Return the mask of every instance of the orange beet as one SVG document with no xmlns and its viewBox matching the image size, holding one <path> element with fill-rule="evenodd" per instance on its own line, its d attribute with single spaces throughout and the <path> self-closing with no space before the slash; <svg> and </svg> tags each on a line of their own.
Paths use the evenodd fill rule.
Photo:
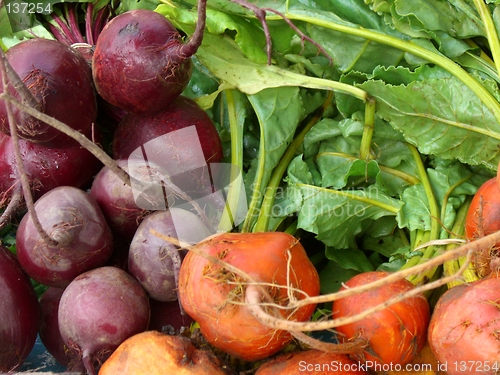
<svg viewBox="0 0 500 375">
<path fill-rule="evenodd" d="M 304 249 L 297 239 L 288 234 L 276 232 L 264 233 L 225 233 L 207 240 L 197 245 L 195 251 L 190 251 L 182 263 L 179 278 L 179 294 L 182 305 L 187 313 L 199 323 L 201 332 L 212 345 L 233 356 L 249 361 L 256 361 L 267 357 L 277 352 L 291 340 L 292 336 L 287 331 L 276 331 L 261 324 L 244 304 L 245 288 L 244 279 L 231 271 L 211 262 L 196 252 L 202 252 L 222 260 L 247 273 L 258 282 L 267 283 L 283 286 L 287 286 L 287 267 L 290 266 L 290 281 L 293 286 L 312 296 L 319 294 L 319 278 L 316 270 L 310 261 Z M 314 310 L 315 305 L 309 305 L 293 311 L 282 309 L 283 317 L 289 320 L 308 321 Z M 267 290 L 277 304 L 286 305 L 288 301 L 287 288 L 266 286 Z M 303 294 L 293 293 L 297 299 L 303 298 Z"/>
<path fill-rule="evenodd" d="M 497 183 L 497 178 L 495 177 L 488 180 L 480 186 L 473 198 L 469 207 L 465 223 L 465 232 L 467 240 L 473 240 L 493 233 L 500 230 L 500 190 Z M 472 257 L 472 262 L 476 271 L 481 278 L 491 273 L 491 262 L 493 258 L 498 258 L 499 254 L 500 242 L 494 246 L 476 251 Z"/>
<path fill-rule="evenodd" d="M 146 331 L 135 335 L 124 341 L 104 363 L 100 368 L 99 375 L 163 375 L 167 374 L 184 375 L 221 375 L 226 373 L 221 370 L 221 365 L 217 358 L 209 352 L 197 349 L 188 338 L 180 336 L 172 336 L 156 331 Z"/>
<path fill-rule="evenodd" d="M 368 342 L 362 353 L 357 354 L 358 359 L 381 365 L 386 364 L 405 364 L 411 362 L 425 345 L 428 325 L 430 318 L 430 311 L 428 303 L 423 295 L 418 295 L 392 305 L 381 311 L 370 315 L 357 322 L 337 327 L 340 340 L 348 340 L 354 338 L 362 338 Z M 333 319 L 351 316 L 358 314 L 412 289 L 414 285 L 405 279 L 403 279 L 351 297 L 343 298 L 333 302 Z M 369 283 L 387 277 L 388 273 L 375 271 L 359 274 L 347 281 L 342 289 L 351 288 Z"/>
</svg>

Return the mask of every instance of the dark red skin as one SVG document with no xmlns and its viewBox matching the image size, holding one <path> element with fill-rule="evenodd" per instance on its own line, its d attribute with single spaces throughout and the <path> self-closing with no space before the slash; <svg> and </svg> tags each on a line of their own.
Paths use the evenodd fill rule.
<svg viewBox="0 0 500 375">
<path fill-rule="evenodd" d="M 441 363 L 448 363 L 446 373 L 450 375 L 467 374 L 473 375 L 482 374 L 495 374 L 500 365 L 500 341 L 498 335 L 500 331 L 500 311 L 498 305 L 500 298 L 500 279 L 493 273 L 486 277 L 470 284 L 463 284 L 453 287 L 441 296 L 434 309 L 428 329 L 428 339 L 429 345 L 437 360 Z"/>
<path fill-rule="evenodd" d="M 60 299 L 64 291 L 64 288 L 59 288 L 49 287 L 40 298 L 39 302 L 41 310 L 41 320 L 39 332 L 40 339 L 47 350 L 58 362 L 72 371 L 80 371 L 84 369 L 80 364 L 74 362 L 78 359 L 71 356 L 71 353 L 63 341 L 60 332 L 58 322 L 58 312 Z"/>
<path fill-rule="evenodd" d="M 196 129 L 197 137 L 188 137 L 176 142 L 175 147 L 165 147 L 165 142 L 161 142 L 153 148 L 148 143 L 148 162 L 154 163 L 165 169 L 172 178 L 172 182 L 195 198 L 213 193 L 209 175 L 202 167 L 198 168 L 199 164 L 196 155 L 196 150 L 200 143 L 207 166 L 210 163 L 219 163 L 223 155 L 221 139 L 215 126 L 205 111 L 198 106 L 192 99 L 180 96 L 164 110 L 148 115 L 129 114 L 123 118 L 115 131 L 113 141 L 113 155 L 115 159 L 128 159 L 133 151 L 150 141 L 178 130 L 185 129 L 192 126 Z"/>
<path fill-rule="evenodd" d="M 16 247 L 19 260 L 23 268 L 30 277 L 42 284 L 57 287 L 65 287 L 78 275 L 91 269 L 105 265 L 112 253 L 113 240 L 112 234 L 99 207 L 93 198 L 84 191 L 77 188 L 64 186 L 56 188 L 47 193 L 36 202 L 35 209 L 41 224 L 48 232 L 53 237 L 59 234 L 57 238 L 68 239 L 67 243 L 56 246 L 47 245 L 39 235 L 34 226 L 31 217 L 28 212 L 22 219 L 16 233 Z"/>
<path fill-rule="evenodd" d="M 17 259 L 6 247 L 0 245 L 0 359 L 0 372 L 6 372 L 13 371 L 19 368 L 28 356 L 36 341 L 40 319 L 40 309 L 36 295 L 32 285 L 28 277 L 21 268 Z"/>
<path fill-rule="evenodd" d="M 150 211 L 137 206 L 134 199 L 132 187 L 126 184 L 113 172 L 107 167 L 103 167 L 94 179 L 90 190 L 90 194 L 96 201 L 99 205 L 115 237 L 124 239 L 126 241 L 130 242 L 142 220 Z M 128 172 L 128 164 L 127 160 L 117 160 L 117 165 Z"/>
<path fill-rule="evenodd" d="M 194 100 L 184 96 L 180 96 L 167 108 L 157 113 L 148 115 L 128 114 L 123 118 L 115 132 L 113 142 L 113 154 L 116 159 L 127 159 L 133 151 L 147 142 L 165 134 L 194 125 L 207 163 L 219 163 L 223 156 L 222 143 L 220 137 L 216 128 L 209 116 L 202 108 L 198 106 Z M 175 157 L 180 155 L 171 155 Z"/>
<path fill-rule="evenodd" d="M 81 54 L 70 47 L 58 41 L 41 38 L 34 38 L 19 43 L 7 50 L 6 55 L 11 65 L 34 95 L 41 105 L 41 112 L 53 117 L 90 138 L 93 124 L 97 116 L 97 106 L 96 97 L 89 65 Z M 75 145 L 76 141 L 47 124 L 25 115 L 16 108 L 12 107 L 19 130 L 19 136 L 27 140 L 49 147 L 61 148 Z M 0 130 L 6 134 L 10 134 L 5 105 L 1 100 L 0 105 Z M 11 85 L 9 93 L 19 99 L 19 95 Z M 0 84 L 0 93 L 4 87 Z"/>
<path fill-rule="evenodd" d="M 85 187 L 102 166 L 101 162 L 88 151 L 79 145 L 59 149 L 46 147 L 20 139 L 19 144 L 26 173 L 31 183 L 33 194 L 35 200 L 55 187 L 63 186 Z M 17 170 L 14 149 L 11 137 L 0 132 L 0 191 L 5 192 L 12 188 L 14 184 L 20 184 L 17 174 Z"/>
<path fill-rule="evenodd" d="M 152 213 L 144 218 L 136 232 L 130 246 L 128 262 L 128 270 L 141 284 L 151 298 L 161 301 L 173 301 L 177 299 L 177 285 L 176 281 L 185 250 L 181 252 L 175 245 L 164 240 L 153 234 L 150 230 L 155 230 L 160 233 L 174 238 L 178 238 L 184 242 L 196 243 L 213 234 L 194 213 L 178 208 L 173 208 L 168 210 L 163 210 Z M 186 238 L 179 238 L 177 233 L 181 235 Z"/>
<path fill-rule="evenodd" d="M 147 329 L 150 317 L 149 300 L 144 290 L 134 278 L 119 268 L 105 266 L 83 273 L 72 281 L 65 290 L 60 300 L 58 316 L 61 335 L 65 344 L 81 358 L 89 374 L 96 374 L 95 369 L 106 360 L 119 345 L 128 338 Z"/>
<path fill-rule="evenodd" d="M 96 43 L 92 64 L 93 77 L 97 91 L 106 101 L 119 108 L 136 113 L 151 113 L 164 108 L 180 95 L 189 82 L 192 71 L 192 63 L 190 57 L 179 58 L 178 48 L 183 45 L 180 35 L 173 25 L 165 17 L 154 11 L 142 9 L 136 9 L 121 14 L 112 19 L 103 29 Z"/>
</svg>

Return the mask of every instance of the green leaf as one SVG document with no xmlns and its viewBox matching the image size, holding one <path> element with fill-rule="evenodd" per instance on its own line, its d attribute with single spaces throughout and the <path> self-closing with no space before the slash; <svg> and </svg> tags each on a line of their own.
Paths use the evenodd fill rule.
<svg viewBox="0 0 500 375">
<path fill-rule="evenodd" d="M 418 230 L 431 231 L 432 218 L 426 193 L 422 184 L 418 184 L 407 188 L 403 193 L 401 198 L 404 204 L 397 217 L 400 228 L 407 228 L 411 231 Z"/>
<path fill-rule="evenodd" d="M 498 144 L 500 137 L 500 125 L 492 114 L 478 97 L 454 77 L 439 79 L 430 79 L 423 81 L 414 81 L 407 85 L 392 86 L 378 80 L 364 82 L 360 86 L 377 98 L 377 114 L 391 123 L 394 127 L 402 132 L 408 142 L 417 146 L 421 153 L 435 155 L 441 158 L 450 159 L 456 159 L 472 165 L 482 164 L 491 169 L 496 169 L 500 158 Z"/>
<path fill-rule="evenodd" d="M 317 234 L 317 239 L 322 241 L 328 246 L 336 248 L 355 248 L 355 237 L 373 220 L 386 216 L 395 216 L 401 208 L 401 202 L 384 194 L 375 185 L 363 190 L 339 190 L 327 189 L 305 184 L 295 183 L 289 183 L 288 187 L 294 195 L 300 197 L 300 209 L 298 213 L 298 227 L 310 232 Z"/>
<path fill-rule="evenodd" d="M 376 178 L 380 172 L 380 170 L 377 162 L 373 160 L 367 162 L 345 154 L 332 153 L 328 152 L 319 153 L 316 160 L 318 167 L 323 177 L 321 186 L 338 189 L 347 186 L 349 178 L 354 177 L 361 177 L 366 180 Z"/>
<path fill-rule="evenodd" d="M 402 33 L 415 37 L 424 37 L 425 34 L 432 36 L 434 31 L 443 31 L 453 37 L 462 38 L 484 35 L 480 18 L 473 5 L 469 2 L 462 0 L 443 1 L 439 0 L 366 0 L 375 12 L 384 12 L 386 15 L 385 20 L 393 25 Z"/>
<path fill-rule="evenodd" d="M 482 27 L 482 22 L 473 5 L 462 0 L 443 1 L 439 0 L 422 0 L 418 1 L 412 0 L 399 0 L 394 2 L 394 8 L 393 17 L 398 17 L 410 25 L 416 30 L 439 31 L 443 31 L 454 37 L 463 38 L 474 36 L 484 35 L 484 31 Z"/>
<path fill-rule="evenodd" d="M 347 269 L 343 267 L 339 264 L 331 260 L 320 272 L 320 293 L 322 294 L 335 293 L 342 287 L 342 283 L 347 281 L 354 276 L 361 273 L 353 269 Z"/>
<path fill-rule="evenodd" d="M 330 119 L 325 119 L 313 127 L 306 137 L 304 143 L 306 155 L 314 156 L 314 160 L 321 175 L 321 181 L 318 185 L 323 187 L 342 188 L 356 182 L 355 177 L 359 177 L 358 184 L 364 179 L 363 185 L 376 182 L 380 188 L 391 195 L 396 196 L 400 195 L 407 186 L 419 182 L 416 177 L 417 171 L 412 154 L 400 132 L 394 130 L 390 125 L 380 119 L 376 121 L 372 145 L 372 152 L 373 160 L 367 162 L 358 158 L 364 126 L 362 120 L 364 114 L 355 114 L 355 118 L 338 121 Z"/>
<path fill-rule="evenodd" d="M 344 249 L 340 250 L 327 247 L 326 254 L 327 258 L 336 262 L 346 269 L 352 269 L 359 272 L 368 272 L 373 271 L 373 266 L 364 252 L 358 249 Z"/>
<path fill-rule="evenodd" d="M 222 35 L 226 32 L 234 32 L 235 36 L 234 41 L 244 55 L 256 63 L 267 63 L 267 56 L 264 50 L 265 46 L 265 38 L 261 30 L 253 23 L 247 22 L 243 19 L 223 12 L 212 9 L 207 9 L 206 22 L 206 28 L 208 32 L 205 36 L 204 40 L 211 35 Z M 189 10 L 178 8 L 163 4 L 158 6 L 155 10 L 169 19 L 179 28 L 181 28 L 188 33 L 192 33 L 197 21 L 197 14 L 195 9 Z"/>
<path fill-rule="evenodd" d="M 401 50 L 378 43 L 370 41 L 364 38 L 350 35 L 340 32 L 312 25 L 308 27 L 309 35 L 323 47 L 333 59 L 335 63 L 335 67 L 341 72 L 347 72 L 353 70 L 363 72 L 372 72 L 375 67 L 380 66 L 387 66 L 398 65 L 405 55 Z"/>
<path fill-rule="evenodd" d="M 248 98 L 257 116 L 260 128 L 260 141 L 258 158 L 254 160 L 246 177 L 247 192 L 250 204 L 248 217 L 245 223 L 245 228 L 249 230 L 257 216 L 260 205 L 273 170 L 279 162 L 291 141 L 299 123 L 303 119 L 304 111 L 299 88 L 295 87 L 283 87 L 263 90 L 253 95 L 249 95 Z"/>
<path fill-rule="evenodd" d="M 143 9 L 154 10 L 158 5 L 158 0 L 120 0 L 119 3 L 119 7 L 117 13 L 123 13 L 130 10 L 139 9 Z"/>
<path fill-rule="evenodd" d="M 397 227 L 397 222 L 393 216 L 386 216 L 374 222 L 363 232 L 361 246 L 362 249 L 376 252 L 387 258 L 389 258 L 402 249 L 407 251 L 408 245 L 405 241 Z"/>
<path fill-rule="evenodd" d="M 307 163 L 303 159 L 301 154 L 293 159 L 288 166 L 288 177 L 290 181 L 298 183 L 313 184 L 313 177 L 311 172 Z"/>
</svg>

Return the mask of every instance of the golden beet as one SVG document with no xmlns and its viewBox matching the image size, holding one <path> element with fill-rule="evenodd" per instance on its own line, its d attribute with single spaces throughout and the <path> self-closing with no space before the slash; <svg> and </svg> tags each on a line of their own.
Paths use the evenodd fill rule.
<svg viewBox="0 0 500 375">
<path fill-rule="evenodd" d="M 195 347 L 187 337 L 173 336 L 156 331 L 146 331 L 135 335 L 124 341 L 104 363 L 99 371 L 99 375 L 163 375 L 168 374 L 185 375 L 214 375 L 225 374 L 221 369 L 221 365 L 218 359 L 208 351 L 200 350 Z"/>
</svg>

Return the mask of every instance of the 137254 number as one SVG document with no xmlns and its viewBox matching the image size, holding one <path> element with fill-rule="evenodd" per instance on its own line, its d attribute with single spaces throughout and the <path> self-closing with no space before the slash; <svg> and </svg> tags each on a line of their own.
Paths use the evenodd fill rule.
<svg viewBox="0 0 500 375">
<path fill-rule="evenodd" d="M 31 3 L 23 2 L 8 2 L 4 5 L 8 14 L 24 15 L 33 14 L 48 14 L 52 13 L 52 5 L 49 3 L 45 3 L 29 2 Z"/>
<path fill-rule="evenodd" d="M 500 363 L 491 361 L 467 361 L 456 361 L 452 364 L 456 371 L 464 372 L 465 373 L 476 372 L 495 373 L 499 372 L 500 368 Z"/>
</svg>

